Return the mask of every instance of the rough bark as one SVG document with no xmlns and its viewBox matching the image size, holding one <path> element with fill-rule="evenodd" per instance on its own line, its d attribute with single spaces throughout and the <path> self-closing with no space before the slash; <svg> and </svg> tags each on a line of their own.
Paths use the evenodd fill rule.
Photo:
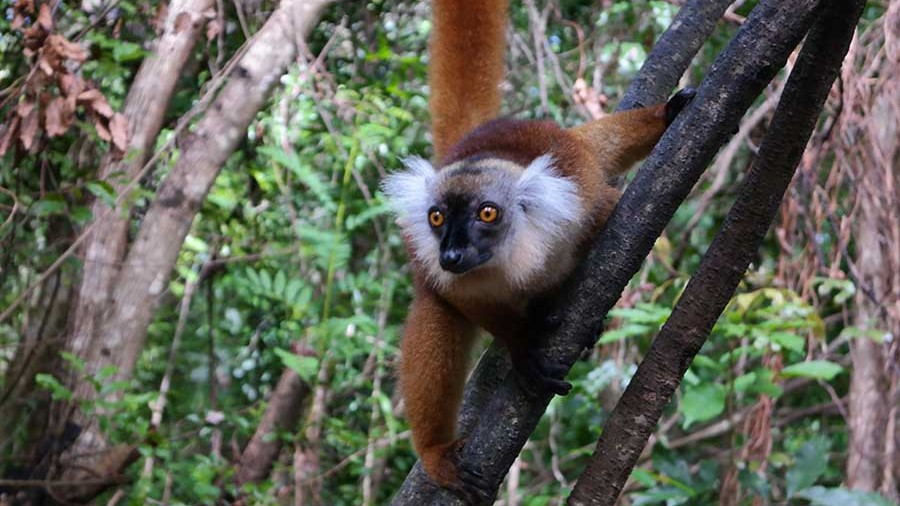
<svg viewBox="0 0 900 506">
<path fill-rule="evenodd" d="M 822 14 L 813 27 L 787 83 L 769 130 L 764 139 L 758 157 L 740 188 L 736 202 L 667 321 L 654 340 L 649 351 L 607 422 L 588 467 L 576 484 L 567 504 L 576 505 L 613 505 L 647 441 L 688 367 L 731 297 L 762 242 L 775 216 L 847 50 L 865 1 L 843 2 L 828 0 Z"/>
<path fill-rule="evenodd" d="M 163 122 L 163 118 L 186 60 L 192 51 L 203 25 L 204 17 L 203 12 L 213 5 L 212 0 L 177 0 L 172 3 L 161 35 L 152 44 L 150 53 L 143 61 L 126 98 L 123 113 L 129 122 L 129 146 L 127 155 L 119 159 L 109 156 L 104 157 L 98 170 L 98 178 L 110 183 L 118 194 L 124 191 L 125 182 L 135 177 L 147 159 Z M 96 220 L 102 220 L 102 226 L 87 234 L 83 247 L 84 263 L 77 292 L 68 315 L 68 331 L 64 333 L 61 326 L 53 327 L 53 347 L 27 342 L 23 343 L 26 360 L 16 363 L 29 365 L 29 370 L 17 371 L 12 385 L 33 385 L 34 374 L 40 370 L 57 368 L 59 357 L 55 356 L 62 340 L 66 349 L 82 357 L 97 337 L 96 331 L 104 310 L 108 307 L 112 283 L 125 250 L 127 237 L 127 210 L 121 208 L 112 210 L 98 198 L 92 205 L 92 213 Z M 68 382 L 73 390 L 80 393 L 89 388 L 79 383 L 78 378 L 70 378 Z M 33 420 L 43 420 L 47 414 L 41 410 L 30 414 Z M 64 428 L 51 422 L 51 432 L 61 433 Z M 56 411 L 65 411 L 65 407 L 59 406 Z M 29 425 L 42 427 L 42 422 Z M 57 420 L 63 426 L 66 420 Z"/>
<path fill-rule="evenodd" d="M 870 337 L 860 337 L 850 342 L 852 364 L 849 411 L 850 440 L 848 446 L 847 483 L 851 488 L 879 492 L 895 500 L 900 500 L 900 433 L 898 427 L 900 412 L 900 372 L 896 369 L 900 360 L 900 346 L 896 343 L 900 332 L 900 225 L 896 222 L 900 212 L 900 146 L 897 120 L 900 112 L 900 41 L 900 2 L 894 1 L 883 19 L 887 56 L 880 66 L 880 85 L 869 103 L 859 105 L 866 117 L 860 132 L 850 141 L 864 156 L 858 157 L 860 177 L 857 181 L 858 203 L 856 212 L 855 259 L 859 277 L 865 288 L 858 291 L 855 322 Z"/>
<path fill-rule="evenodd" d="M 98 172 L 98 179 L 109 182 L 118 195 L 125 190 L 126 183 L 136 176 L 148 159 L 162 125 L 164 117 L 182 70 L 196 43 L 205 21 L 204 12 L 213 6 L 213 0 L 176 0 L 171 3 L 163 32 L 153 45 L 152 51 L 144 60 L 129 90 L 123 112 L 129 123 L 129 146 L 127 155 L 118 160 L 110 156 L 105 156 Z M 89 234 L 84 243 L 84 261 L 77 305 L 75 309 L 67 345 L 68 350 L 78 356 L 84 356 L 98 338 L 96 331 L 109 302 L 113 283 L 126 249 L 128 224 L 127 209 L 122 207 L 112 210 L 98 198 L 91 209 L 95 219 L 103 220 L 103 225 Z"/>
<path fill-rule="evenodd" d="M 594 345 L 606 314 L 616 302 L 631 277 L 637 272 L 656 239 L 722 144 L 737 126 L 742 115 L 785 62 L 809 27 L 816 0 L 785 2 L 770 0 L 758 5 L 727 48 L 717 59 L 700 88 L 693 103 L 670 127 L 626 191 L 603 230 L 594 242 L 588 255 L 551 306 L 550 312 L 563 323 L 547 336 L 547 354 L 559 362 L 572 365 L 584 349 Z M 467 443 L 460 456 L 465 464 L 480 471 L 496 489 L 545 410 L 551 397 L 531 398 L 520 389 L 516 380 L 508 374 L 487 404 L 479 407 L 480 419 L 467 434 Z M 443 488 L 432 495 L 433 488 L 417 465 L 394 500 L 394 504 L 461 504 L 458 497 Z M 498 377 L 484 372 L 480 363 L 474 375 L 489 378 Z"/>
<path fill-rule="evenodd" d="M 241 455 L 236 479 L 239 486 L 248 483 L 255 483 L 261 481 L 267 477 L 282 448 L 282 441 L 275 436 L 278 432 L 287 430 L 296 425 L 302 404 L 311 392 L 310 386 L 300 378 L 296 372 L 289 368 L 285 368 L 272 394 L 263 416 L 254 434 Z"/>
<path fill-rule="evenodd" d="M 83 358 L 92 372 L 112 364 L 118 371 L 110 381 L 130 378 L 144 343 L 157 301 L 165 289 L 184 239 L 212 184 L 225 162 L 245 136 L 246 130 L 287 68 L 294 60 L 305 37 L 317 22 L 323 10 L 333 0 L 284 0 L 251 41 L 226 84 L 182 145 L 180 158 L 162 183 L 146 214 L 137 236 L 112 283 L 111 297 L 94 332 L 96 340 L 83 350 Z M 63 459 L 66 471 L 62 476 L 76 478 L 86 470 L 115 468 L 124 461 L 110 462 L 111 456 L 124 456 L 120 448 L 108 449 L 105 440 L 90 420 L 84 420 L 76 413 L 75 417 L 82 432 Z M 94 393 L 84 390 L 80 398 L 90 398 Z"/>
</svg>

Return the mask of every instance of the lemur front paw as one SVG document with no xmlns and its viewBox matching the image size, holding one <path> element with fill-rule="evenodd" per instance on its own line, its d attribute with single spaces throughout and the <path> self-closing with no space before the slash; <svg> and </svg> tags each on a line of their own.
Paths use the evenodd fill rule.
<svg viewBox="0 0 900 506">
<path fill-rule="evenodd" d="M 684 88 L 673 95 L 666 104 L 665 112 L 666 126 L 669 126 L 683 109 L 693 100 L 696 95 L 696 89 L 692 88 Z"/>
<path fill-rule="evenodd" d="M 567 395 L 572 388 L 572 384 L 564 380 L 568 370 L 567 366 L 546 357 L 542 349 L 530 347 L 523 351 L 512 354 L 512 364 L 520 385 L 524 391 L 535 397 L 548 392 L 558 395 Z"/>
<path fill-rule="evenodd" d="M 465 438 L 460 438 L 450 443 L 436 446 L 422 452 L 421 459 L 427 474 L 437 484 L 454 492 L 468 504 L 483 504 L 492 502 L 493 494 L 490 482 L 477 470 L 463 463 L 461 459 L 461 451 L 465 443 Z"/>
</svg>

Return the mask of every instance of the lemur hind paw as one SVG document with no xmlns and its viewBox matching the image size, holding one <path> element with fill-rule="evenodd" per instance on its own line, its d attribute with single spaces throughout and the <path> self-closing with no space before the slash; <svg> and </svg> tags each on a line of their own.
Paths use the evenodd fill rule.
<svg viewBox="0 0 900 506">
<path fill-rule="evenodd" d="M 666 104 L 665 117 L 667 127 L 671 124 L 682 110 L 693 100 L 696 95 L 696 89 L 692 88 L 684 88 L 673 95 Z"/>
<path fill-rule="evenodd" d="M 525 392 L 533 396 L 537 396 L 548 392 L 558 395 L 567 395 L 572 388 L 572 384 L 563 379 L 568 371 L 568 367 L 545 356 L 542 349 L 536 348 L 530 348 L 525 351 L 515 354 L 512 358 L 514 370 L 519 384 Z"/>
<path fill-rule="evenodd" d="M 429 477 L 439 485 L 451 491 L 462 499 L 468 504 L 491 504 L 494 493 L 491 484 L 479 471 L 463 463 L 461 459 L 461 453 L 465 443 L 465 438 L 460 438 L 450 443 L 437 446 L 423 453 L 423 464 Z"/>
</svg>

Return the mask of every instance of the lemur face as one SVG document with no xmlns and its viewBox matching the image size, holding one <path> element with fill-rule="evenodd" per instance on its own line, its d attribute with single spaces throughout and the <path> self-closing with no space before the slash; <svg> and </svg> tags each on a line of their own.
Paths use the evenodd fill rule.
<svg viewBox="0 0 900 506">
<path fill-rule="evenodd" d="M 578 221 L 581 209 L 575 183 L 557 174 L 549 156 L 541 156 L 526 167 L 498 158 L 467 159 L 449 165 L 437 171 L 425 160 L 416 158 L 408 161 L 406 171 L 393 174 L 385 181 L 384 189 L 391 200 L 405 234 L 412 245 L 417 259 L 423 266 L 431 281 L 440 287 L 448 284 L 483 266 L 491 266 L 503 271 L 513 283 L 525 283 L 528 277 L 543 268 L 550 250 L 564 237 L 568 225 Z"/>
</svg>

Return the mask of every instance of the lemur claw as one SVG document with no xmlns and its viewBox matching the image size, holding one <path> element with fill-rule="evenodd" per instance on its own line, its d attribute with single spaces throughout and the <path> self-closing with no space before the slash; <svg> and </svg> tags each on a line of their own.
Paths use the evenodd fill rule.
<svg viewBox="0 0 900 506">
<path fill-rule="evenodd" d="M 454 492 L 463 498 L 467 504 L 479 504 L 490 503 L 493 496 L 490 482 L 478 471 L 467 466 L 459 465 L 458 472 L 459 484 L 453 488 Z"/>
<path fill-rule="evenodd" d="M 518 382 L 524 391 L 531 395 L 536 396 L 548 392 L 558 395 L 568 395 L 573 385 L 563 379 L 569 370 L 565 365 L 552 361 L 544 356 L 543 350 L 534 348 L 519 354 L 513 358 L 513 364 Z"/>
<path fill-rule="evenodd" d="M 696 89 L 692 88 L 684 88 L 673 95 L 666 104 L 665 117 L 667 127 L 671 124 L 682 110 L 693 100 L 696 95 Z"/>
</svg>

